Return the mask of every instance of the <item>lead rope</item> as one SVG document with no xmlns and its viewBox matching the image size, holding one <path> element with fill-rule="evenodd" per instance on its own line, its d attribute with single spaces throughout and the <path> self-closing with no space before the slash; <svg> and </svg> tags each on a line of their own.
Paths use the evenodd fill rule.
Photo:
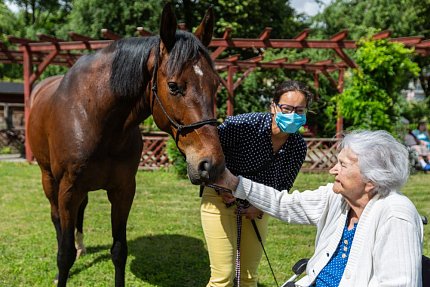
<svg viewBox="0 0 430 287">
<path fill-rule="evenodd" d="M 243 203 L 238 203 L 236 200 L 237 210 L 237 238 L 236 261 L 236 274 L 234 287 L 240 287 L 240 243 L 241 235 L 242 219 L 241 212 L 243 207 Z M 277 287 L 279 287 L 279 285 L 267 254 L 259 231 L 257 226 L 255 220 L 251 220 L 251 222 L 257 237 L 260 243 L 267 261 L 273 277 Z M 219 186 L 215 184 L 207 184 L 205 185 L 212 188 L 218 193 L 223 192 L 232 193 L 232 191 L 223 187 Z M 200 191 L 202 194 L 204 186 L 202 184 Z M 226 204 L 227 208 L 233 204 Z"/>
<path fill-rule="evenodd" d="M 236 265 L 235 272 L 236 270 L 235 285 L 236 287 L 240 287 L 240 249 L 241 233 L 242 221 L 242 217 L 241 212 L 242 208 L 243 207 L 239 206 L 237 208 L 237 214 L 236 218 L 237 224 L 237 239 L 236 258 Z"/>
<path fill-rule="evenodd" d="M 254 219 L 252 219 L 251 222 L 258 239 L 261 245 L 263 251 L 267 260 L 269 266 L 273 277 L 277 287 L 279 287 L 279 285 L 277 281 L 276 277 L 273 270 L 264 246 L 261 236 L 256 223 Z"/>
</svg>

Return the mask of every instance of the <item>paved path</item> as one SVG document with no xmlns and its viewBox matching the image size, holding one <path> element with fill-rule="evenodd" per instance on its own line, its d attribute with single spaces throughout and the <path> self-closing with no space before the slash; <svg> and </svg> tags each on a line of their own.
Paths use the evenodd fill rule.
<svg viewBox="0 0 430 287">
<path fill-rule="evenodd" d="M 0 156 L 0 161 L 17 162 L 24 162 L 27 160 L 19 154 L 3 154 L 1 155 Z"/>
</svg>

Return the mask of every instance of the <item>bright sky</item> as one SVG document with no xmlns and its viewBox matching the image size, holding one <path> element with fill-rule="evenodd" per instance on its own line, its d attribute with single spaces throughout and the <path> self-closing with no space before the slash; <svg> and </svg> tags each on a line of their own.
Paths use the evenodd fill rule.
<svg viewBox="0 0 430 287">
<path fill-rule="evenodd" d="M 8 2 L 10 1 L 5 1 L 5 3 L 9 9 L 13 11 L 13 12 L 17 12 L 18 10 L 18 6 L 15 5 L 15 4 Z"/>
<path fill-rule="evenodd" d="M 304 13 L 310 16 L 313 16 L 319 12 L 323 10 L 324 7 L 319 7 L 315 0 L 290 0 L 290 4 L 296 11 L 300 13 Z M 333 0 L 325 0 L 321 1 L 325 4 L 322 5 L 326 5 L 332 1 Z"/>
</svg>

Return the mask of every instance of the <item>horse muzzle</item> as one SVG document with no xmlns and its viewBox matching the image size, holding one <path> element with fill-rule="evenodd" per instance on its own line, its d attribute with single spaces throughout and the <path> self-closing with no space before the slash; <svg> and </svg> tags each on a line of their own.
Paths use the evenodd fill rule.
<svg viewBox="0 0 430 287">
<path fill-rule="evenodd" d="M 223 160 L 221 164 L 216 164 L 212 159 L 208 158 L 203 158 L 205 159 L 200 160 L 197 165 L 193 165 L 187 162 L 187 170 L 189 178 L 192 184 L 198 185 L 202 183 L 209 183 L 215 180 L 222 172 L 225 168 L 225 164 Z"/>
</svg>

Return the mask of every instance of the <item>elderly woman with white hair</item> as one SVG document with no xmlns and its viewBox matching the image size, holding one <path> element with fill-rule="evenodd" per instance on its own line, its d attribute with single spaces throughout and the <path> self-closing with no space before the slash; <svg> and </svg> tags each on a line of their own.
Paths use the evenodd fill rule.
<svg viewBox="0 0 430 287">
<path fill-rule="evenodd" d="M 314 190 L 308 190 L 303 192 L 295 191 L 289 194 L 287 190 L 279 191 L 240 176 L 236 177 L 226 170 L 216 184 L 234 190 L 233 194 L 221 193 L 225 202 L 230 203 L 237 198 L 249 200 L 251 204 L 268 214 L 289 223 L 317 225 L 317 230 L 314 254 L 308 263 L 305 277 L 295 284 L 299 286 L 422 286 L 421 271 L 423 228 L 421 219 L 413 203 L 399 192 L 409 175 L 407 150 L 388 133 L 384 131 L 360 131 L 347 134 L 341 142 L 337 163 L 329 172 L 336 177 L 333 182 Z"/>
</svg>

